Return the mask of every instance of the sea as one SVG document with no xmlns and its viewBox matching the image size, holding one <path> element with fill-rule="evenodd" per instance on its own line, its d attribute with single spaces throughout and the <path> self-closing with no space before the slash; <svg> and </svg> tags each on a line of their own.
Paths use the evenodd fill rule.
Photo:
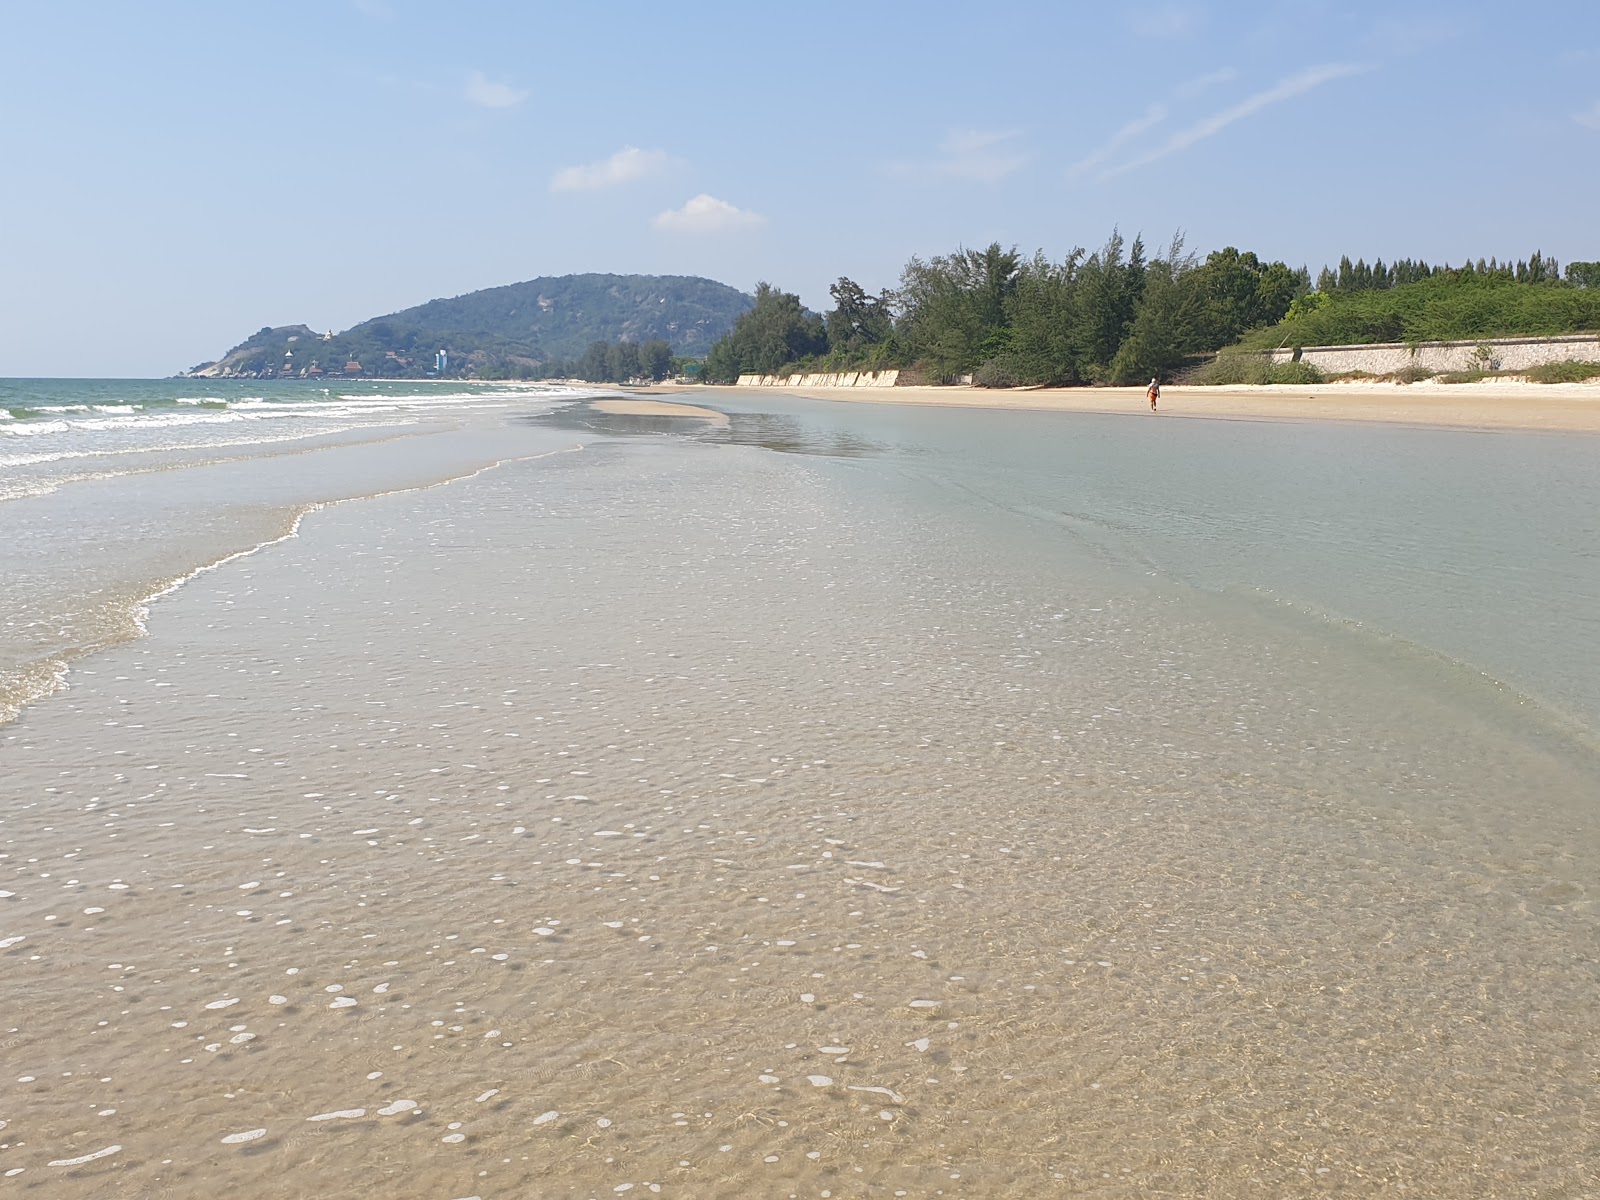
<svg viewBox="0 0 1600 1200">
<path fill-rule="evenodd" d="M 928 407 L 732 391 L 676 393 L 716 418 L 602 411 L 597 388 L 487 383 L 0 380 L 0 1197 L 877 1197 L 1600 1196 L 1600 436 L 1186 416 L 1175 392 L 1161 413 L 1066 413 Z"/>
</svg>

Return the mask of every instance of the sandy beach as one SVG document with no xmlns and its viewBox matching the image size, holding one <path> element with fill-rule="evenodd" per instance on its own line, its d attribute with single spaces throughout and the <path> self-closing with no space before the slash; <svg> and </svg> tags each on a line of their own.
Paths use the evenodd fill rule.
<svg viewBox="0 0 1600 1200">
<path fill-rule="evenodd" d="M 1600 500 L 1591 438 L 1346 422 L 1182 418 L 1200 405 L 1179 388 L 1158 420 L 1129 392 L 1045 394 L 864 393 L 841 405 L 779 389 L 682 389 L 618 398 L 568 388 L 366 389 L 316 402 L 256 381 L 118 385 L 127 426 L 68 416 L 47 461 L 9 510 L 7 630 L 18 660 L 71 655 L 61 689 L 34 696 L 0 732 L 1 1179 L 29 1198 L 396 1196 L 458 1200 L 970 1197 L 1490 1196 L 1518 1200 L 1585 1194 L 1600 1152 L 1594 1112 L 1600 688 L 1592 668 L 1593 514 Z M 981 411 L 979 403 L 1024 398 L 1086 413 Z"/>
<path fill-rule="evenodd" d="M 1484 384 L 1342 384 L 1223 387 L 1164 386 L 1159 416 L 1190 419 L 1373 422 L 1449 428 L 1545 430 L 1571 432 L 1600 432 L 1600 383 L 1546 385 L 1500 381 Z M 709 400 L 724 395 L 748 399 L 767 394 L 875 404 L 907 404 L 982 408 L 1125 414 L 1150 418 L 1143 388 L 978 389 L 969 386 L 839 389 L 730 387 L 662 385 L 649 393 Z"/>
</svg>

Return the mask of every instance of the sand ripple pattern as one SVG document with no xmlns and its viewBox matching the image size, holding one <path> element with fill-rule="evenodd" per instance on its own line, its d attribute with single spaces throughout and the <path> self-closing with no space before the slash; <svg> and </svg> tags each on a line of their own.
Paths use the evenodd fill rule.
<svg viewBox="0 0 1600 1200">
<path fill-rule="evenodd" d="M 0 731 L 9 802 L 0 814 L 1 1172 L 52 1196 L 895 1196 L 1575 1195 L 1594 1182 L 1596 848 L 1579 796 L 1593 796 L 1593 759 L 1535 736 L 1488 690 L 1409 667 L 1351 631 L 1263 618 L 1251 607 L 1112 569 L 1062 543 L 931 515 L 909 481 L 842 462 L 654 440 L 504 467 L 458 485 L 326 508 L 295 538 L 200 578 L 164 601 L 145 639 L 96 658 L 74 687 Z"/>
</svg>

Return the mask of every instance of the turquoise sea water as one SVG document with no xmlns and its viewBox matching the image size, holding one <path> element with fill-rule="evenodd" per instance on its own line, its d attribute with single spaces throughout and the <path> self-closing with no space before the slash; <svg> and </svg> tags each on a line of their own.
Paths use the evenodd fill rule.
<svg viewBox="0 0 1600 1200">
<path fill-rule="evenodd" d="M 558 393 L 486 388 L 480 398 L 308 439 L 57 484 L 7 503 L 6 575 L 9 644 L 71 655 L 64 686 L 0 729 L 0 1011 L 0 1171 L 43 1194 L 553 1196 L 1586 1195 L 1600 1164 L 1593 1094 L 1600 945 L 1594 522 L 1597 438 L 912 408 L 716 394 L 727 424 L 605 415 Z M 94 624 L 144 607 L 130 630 Z"/>
<path fill-rule="evenodd" d="M 944 505 L 1013 542 L 1019 555 L 1036 555 L 1059 543 L 1085 548 L 1125 568 L 1359 628 L 1371 636 L 1442 656 L 1509 688 L 1526 692 L 1592 732 L 1600 727 L 1600 440 L 1591 435 L 1464 431 L 1356 425 L 1187 420 L 1158 424 L 1087 414 L 921 410 L 762 398 L 752 405 L 724 404 L 734 417 L 730 432 L 708 437 L 865 457 L 936 513 Z"/>
</svg>

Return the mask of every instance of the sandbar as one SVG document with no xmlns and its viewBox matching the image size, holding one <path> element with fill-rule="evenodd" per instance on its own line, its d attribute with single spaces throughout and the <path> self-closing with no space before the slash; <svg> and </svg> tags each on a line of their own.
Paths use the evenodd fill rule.
<svg viewBox="0 0 1600 1200">
<path fill-rule="evenodd" d="M 631 398 L 627 399 L 599 399 L 591 402 L 591 407 L 599 411 L 615 415 L 682 417 L 704 420 L 724 426 L 729 422 L 726 414 L 702 407 L 685 404 L 645 399 Z"/>
<path fill-rule="evenodd" d="M 1376 383 L 1223 387 L 1174 385 L 1163 388 L 1159 415 L 1150 413 L 1143 388 L 980 389 L 968 386 L 868 388 L 769 388 L 663 384 L 650 392 L 758 402 L 760 397 L 804 397 L 834 401 L 1119 414 L 1143 418 L 1380 422 L 1446 428 L 1600 432 L 1600 382 L 1548 385 L 1499 380 L 1490 383 L 1401 385 Z"/>
</svg>

